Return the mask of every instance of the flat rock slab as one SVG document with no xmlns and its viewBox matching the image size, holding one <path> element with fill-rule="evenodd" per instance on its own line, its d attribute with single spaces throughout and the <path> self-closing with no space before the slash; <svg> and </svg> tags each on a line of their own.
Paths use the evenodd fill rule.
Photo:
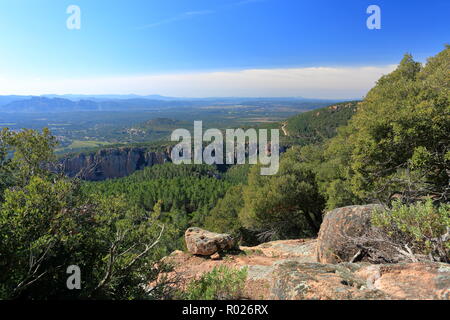
<svg viewBox="0 0 450 320">
<path fill-rule="evenodd" d="M 310 239 L 297 239 L 295 240 L 283 240 L 275 241 L 264 243 L 258 246 L 250 247 L 241 246 L 240 249 L 248 253 L 258 254 L 261 256 L 265 256 L 271 258 L 295 258 L 302 259 L 303 262 L 316 262 L 315 252 L 316 244 L 316 240 Z"/>
</svg>

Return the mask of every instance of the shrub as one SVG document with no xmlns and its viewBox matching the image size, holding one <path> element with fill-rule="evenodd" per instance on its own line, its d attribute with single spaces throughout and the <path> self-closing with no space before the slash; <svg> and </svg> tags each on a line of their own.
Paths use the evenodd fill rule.
<svg viewBox="0 0 450 320">
<path fill-rule="evenodd" d="M 215 267 L 211 272 L 203 274 L 200 279 L 192 281 L 188 286 L 184 296 L 185 300 L 235 300 L 241 298 L 243 293 L 243 290 L 247 276 L 247 268 L 239 269 L 233 269 L 226 266 Z"/>
<path fill-rule="evenodd" d="M 450 262 L 450 204 L 445 203 L 438 206 L 433 205 L 432 199 L 423 202 L 417 202 L 411 205 L 402 204 L 400 201 L 394 201 L 393 206 L 391 210 L 375 211 L 372 218 L 373 225 L 383 230 L 392 242 L 402 248 L 406 248 L 411 254 L 420 255 L 427 255 L 433 259 L 445 262 Z"/>
<path fill-rule="evenodd" d="M 254 166 L 250 171 L 247 185 L 243 187 L 243 199 L 244 205 L 239 214 L 239 219 L 243 226 L 250 230 L 259 232 L 261 241 L 315 236 L 318 232 L 322 219 L 322 212 L 325 202 L 319 191 L 316 181 L 316 176 L 310 167 L 301 161 L 298 148 L 292 148 L 282 156 L 278 173 L 272 176 L 261 176 L 259 170 L 259 166 Z"/>
</svg>

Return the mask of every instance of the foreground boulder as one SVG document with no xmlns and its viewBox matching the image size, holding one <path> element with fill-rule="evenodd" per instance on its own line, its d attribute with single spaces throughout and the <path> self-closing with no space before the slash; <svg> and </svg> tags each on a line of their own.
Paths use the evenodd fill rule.
<svg viewBox="0 0 450 320">
<path fill-rule="evenodd" d="M 233 249 L 235 246 L 235 242 L 232 236 L 228 234 L 220 234 L 211 232 L 198 228 L 193 227 L 186 230 L 185 235 L 185 240 L 188 251 L 193 254 L 198 255 L 209 256 L 221 251 Z"/>
<path fill-rule="evenodd" d="M 370 205 L 350 206 L 336 209 L 327 213 L 324 218 L 319 233 L 316 252 L 318 262 L 325 263 L 337 263 L 354 261 L 357 259 L 361 249 L 358 245 L 357 239 L 361 239 L 368 235 L 372 232 L 371 219 L 371 213 L 376 209 L 383 209 L 381 205 L 372 204 Z"/>
</svg>

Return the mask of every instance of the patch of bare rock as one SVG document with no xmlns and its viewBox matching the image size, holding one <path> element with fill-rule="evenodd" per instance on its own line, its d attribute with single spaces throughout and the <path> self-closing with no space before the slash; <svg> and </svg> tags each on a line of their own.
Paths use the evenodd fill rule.
<svg viewBox="0 0 450 320">
<path fill-rule="evenodd" d="M 450 300 L 450 264 L 434 262 L 408 262 L 372 264 L 366 261 L 351 262 L 358 253 L 358 247 L 349 245 L 347 235 L 356 236 L 363 235 L 370 227 L 367 218 L 376 206 L 353 206 L 334 210 L 325 217 L 317 240 L 313 239 L 287 240 L 269 242 L 253 247 L 241 247 L 237 250 L 230 235 L 213 233 L 197 228 L 191 228 L 186 231 L 185 238 L 189 252 L 175 251 L 163 261 L 172 265 L 174 270 L 161 276 L 167 279 L 173 279 L 179 289 L 183 289 L 191 280 L 199 278 L 203 273 L 211 271 L 215 267 L 222 265 L 234 268 L 247 268 L 248 274 L 245 286 L 244 299 L 300 300 L 309 299 L 319 300 L 326 299 L 348 300 L 373 299 L 427 299 Z M 236 249 L 228 254 L 226 250 Z"/>
</svg>

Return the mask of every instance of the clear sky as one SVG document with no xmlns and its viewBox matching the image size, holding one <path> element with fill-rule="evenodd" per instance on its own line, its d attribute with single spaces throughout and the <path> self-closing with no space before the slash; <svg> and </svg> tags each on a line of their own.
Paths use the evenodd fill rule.
<svg viewBox="0 0 450 320">
<path fill-rule="evenodd" d="M 89 93 L 116 93 L 161 94 L 175 96 L 303 96 L 321 98 L 353 98 L 362 96 L 379 76 L 390 71 L 406 52 L 412 53 L 417 60 L 422 61 L 440 51 L 450 39 L 450 1 L 446 0 L 223 0 L 14 0 L 0 0 L 0 94 Z M 367 7 L 376 3 L 381 9 L 381 30 L 370 30 L 366 27 Z M 81 10 L 81 30 L 69 30 L 66 26 L 67 15 L 66 10 L 69 5 L 78 5 Z"/>
</svg>

